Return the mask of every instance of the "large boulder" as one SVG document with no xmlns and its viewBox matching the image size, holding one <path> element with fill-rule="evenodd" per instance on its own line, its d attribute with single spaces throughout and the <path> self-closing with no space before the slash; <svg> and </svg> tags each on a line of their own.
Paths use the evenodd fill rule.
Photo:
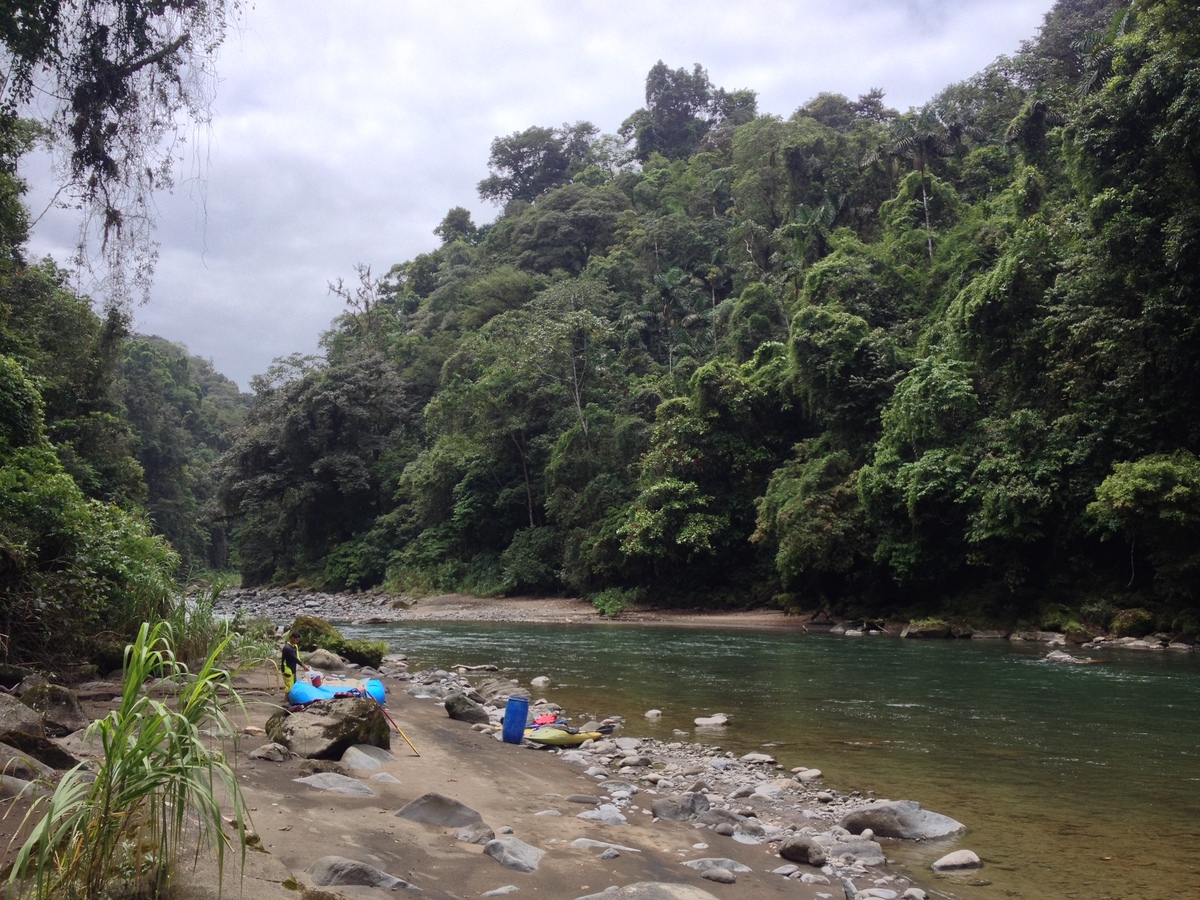
<svg viewBox="0 0 1200 900">
<path fill-rule="evenodd" d="M 5 693 L 0 692 L 0 741 L 4 740 L 2 735 L 9 732 L 21 733 L 41 737 L 45 737 L 45 729 L 40 715 L 21 701 Z"/>
<path fill-rule="evenodd" d="M 266 724 L 267 738 L 306 758 L 337 760 L 352 746 L 361 744 L 390 749 L 390 729 L 379 704 L 369 697 L 353 697 L 332 699 L 313 703 L 293 713 L 280 712 L 271 717 Z"/>
<path fill-rule="evenodd" d="M 21 702 L 40 715 L 46 734 L 51 737 L 62 737 L 88 726 L 91 720 L 84 712 L 79 700 L 72 690 L 56 685 L 47 683 L 31 687 L 21 695 Z"/>
<path fill-rule="evenodd" d="M 32 781 L 43 778 L 48 780 L 54 776 L 55 770 L 51 767 L 5 744 L 0 744 L 0 770 L 6 775 L 27 781 Z"/>
<path fill-rule="evenodd" d="M 444 701 L 444 705 L 448 716 L 452 719 L 473 724 L 490 724 L 490 718 L 484 707 L 469 698 L 461 692 L 454 692 L 447 695 Z"/>
<path fill-rule="evenodd" d="M 307 651 L 314 650 L 320 647 L 337 646 L 344 640 L 343 636 L 332 624 L 316 616 L 300 615 L 293 622 L 288 632 L 299 635 L 299 648 Z"/>
<path fill-rule="evenodd" d="M 514 837 L 504 837 L 491 840 L 484 847 L 484 853 L 494 859 L 506 868 L 523 873 L 529 873 L 537 870 L 540 861 L 545 854 L 544 850 L 525 843 Z"/>
<path fill-rule="evenodd" d="M 787 838 L 780 844 L 778 852 L 781 857 L 790 861 L 819 867 L 826 864 L 826 853 L 824 848 L 809 835 L 798 834 Z"/>
<path fill-rule="evenodd" d="M 80 760 L 68 750 L 42 735 L 36 735 L 21 731 L 0 732 L 0 742 L 47 766 L 57 770 L 68 770 L 79 764 Z M 82 746 L 84 742 L 75 740 L 81 733 L 77 732 L 67 743 L 75 743 Z"/>
<path fill-rule="evenodd" d="M 345 663 L 339 655 L 323 648 L 318 648 L 308 655 L 306 661 L 309 666 L 316 669 L 329 672 L 336 671 L 341 671 L 345 669 Z"/>
<path fill-rule="evenodd" d="M 963 833 L 967 827 L 947 816 L 922 809 L 915 800 L 879 802 L 856 810 L 844 816 L 839 824 L 853 834 L 860 834 L 868 828 L 877 836 L 908 840 L 921 840 L 945 837 Z"/>
</svg>

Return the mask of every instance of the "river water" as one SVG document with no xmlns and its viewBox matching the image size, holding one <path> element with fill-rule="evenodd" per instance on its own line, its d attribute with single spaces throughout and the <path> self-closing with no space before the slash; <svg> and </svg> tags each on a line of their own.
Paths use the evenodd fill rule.
<svg viewBox="0 0 1200 900">
<path fill-rule="evenodd" d="M 495 664 L 522 683 L 546 674 L 554 686 L 537 694 L 564 706 L 577 722 L 613 715 L 626 717 L 625 734 L 668 739 L 693 739 L 740 753 L 765 747 L 787 768 L 802 765 L 823 769 L 826 786 L 842 791 L 859 790 L 892 799 L 912 799 L 967 824 L 969 831 L 953 845 L 890 847 L 888 853 L 922 885 L 957 900 L 1054 897 L 1087 900 L 1167 900 L 1200 896 L 1200 661 L 1196 653 L 1095 652 L 1096 665 L 1047 664 L 1042 646 L 1004 642 L 902 640 L 887 636 L 849 637 L 768 631 L 720 631 L 655 627 L 408 623 L 402 626 L 342 627 L 347 636 L 382 638 L 409 656 L 411 672 L 434 666 Z M 985 865 L 970 877 L 937 877 L 927 865 L 955 847 L 973 849 Z M 730 715 L 731 725 L 719 733 L 694 734 L 693 718 L 719 712 Z M 658 721 L 643 717 L 650 708 L 663 710 Z M 674 728 L 689 731 L 689 738 L 672 738 Z"/>
</svg>

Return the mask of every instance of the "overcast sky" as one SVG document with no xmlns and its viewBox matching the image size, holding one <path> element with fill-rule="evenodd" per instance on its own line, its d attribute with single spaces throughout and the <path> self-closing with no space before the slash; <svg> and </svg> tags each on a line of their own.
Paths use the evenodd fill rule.
<svg viewBox="0 0 1200 900">
<path fill-rule="evenodd" d="M 135 309 L 135 329 L 182 342 L 244 388 L 277 357 L 317 351 L 318 338 L 341 308 L 327 285 L 367 263 L 376 274 L 439 245 L 432 231 L 454 205 L 470 208 L 478 225 L 496 218 L 496 209 L 476 196 L 493 138 L 536 126 L 588 120 L 608 134 L 644 102 L 644 76 L 659 58 L 674 68 L 703 64 L 714 86 L 757 91 L 760 112 L 786 116 L 822 90 L 856 96 L 880 86 L 888 104 L 902 111 L 922 104 L 948 84 L 968 77 L 1035 34 L 1053 0 L 642 0 L 632 3 L 592 0 L 463 0 L 435 3 L 398 0 L 255 0 L 240 31 L 232 32 L 217 60 L 220 77 L 211 128 L 197 137 L 180 185 L 158 200 L 160 257 L 151 301 Z M 69 261 L 78 223 L 65 211 L 44 216 L 30 240 L 33 254 Z M 49 174 L 33 164 L 25 170 L 33 210 L 39 211 L 50 193 Z"/>
</svg>

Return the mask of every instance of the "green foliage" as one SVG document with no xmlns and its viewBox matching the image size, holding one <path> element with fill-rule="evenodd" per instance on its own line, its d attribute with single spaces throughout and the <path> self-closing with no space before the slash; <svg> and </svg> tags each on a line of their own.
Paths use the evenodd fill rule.
<svg viewBox="0 0 1200 900">
<path fill-rule="evenodd" d="M 296 634 L 299 639 L 298 648 L 309 651 L 325 646 L 330 643 L 342 643 L 345 639 L 333 625 L 318 617 L 307 615 L 300 615 L 295 618 L 287 630 L 287 634 Z"/>
<path fill-rule="evenodd" d="M 153 627 L 144 623 L 125 653 L 124 684 L 119 707 L 87 728 L 88 737 L 98 741 L 103 753 L 93 773 L 80 765 L 63 775 L 50 798 L 35 800 L 24 822 L 31 826 L 13 861 L 8 881 L 18 896 L 80 898 L 119 895 L 165 895 L 187 879 L 181 867 L 200 846 L 216 850 L 219 869 L 232 841 L 226 829 L 226 815 L 231 819 L 243 865 L 249 814 L 235 772 L 221 751 L 210 748 L 202 729 L 233 733 L 222 704 L 241 703 L 227 672 L 216 666 L 224 645 L 217 645 L 192 673 L 173 653 L 172 628 L 162 623 Z M 146 680 L 163 672 L 174 673 L 176 696 L 171 704 L 157 699 L 144 690 Z"/>
<path fill-rule="evenodd" d="M 1113 635 L 1119 637 L 1144 637 L 1155 630 L 1155 618 L 1153 614 L 1144 608 L 1121 609 L 1112 616 L 1109 626 Z"/>
<path fill-rule="evenodd" d="M 342 656 L 352 663 L 377 669 L 381 664 L 383 657 L 390 651 L 386 642 L 381 640 L 351 639 L 344 639 L 326 648 Z"/>
<path fill-rule="evenodd" d="M 635 606 L 639 603 L 644 601 L 644 591 L 636 589 L 627 589 L 614 587 L 592 594 L 588 599 L 602 616 L 611 619 L 619 618 L 622 612 Z"/>
</svg>

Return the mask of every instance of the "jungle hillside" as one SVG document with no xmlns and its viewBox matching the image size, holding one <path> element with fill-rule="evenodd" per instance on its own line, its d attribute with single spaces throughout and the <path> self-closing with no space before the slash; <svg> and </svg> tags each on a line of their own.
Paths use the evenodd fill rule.
<svg viewBox="0 0 1200 900">
<path fill-rule="evenodd" d="M 587 121 L 534 126 L 494 138 L 475 191 L 497 211 L 486 224 L 459 205 L 434 224 L 428 253 L 329 285 L 340 308 L 315 356 L 285 357 L 254 379 L 252 399 L 177 345 L 130 333 L 119 305 L 100 311 L 69 291 L 56 264 L 23 259 L 25 217 L 14 167 L 28 141 L 18 121 L 5 126 L 0 330 L 0 587 L 8 636 L 45 619 L 47 604 L 85 607 L 129 577 L 105 574 L 133 556 L 236 569 L 243 585 L 296 584 L 322 589 L 584 596 L 608 613 L 635 602 L 693 608 L 764 606 L 867 617 L 898 616 L 1107 628 L 1119 610 L 1145 609 L 1146 629 L 1200 631 L 1200 11 L 1181 0 L 1059 0 L 1031 40 L 913 110 L 891 109 L 884 86 L 855 98 L 820 92 L 789 113 L 760 111 L 754 89 L 714 86 L 702 64 L 657 61 L 645 79 L 645 103 L 609 134 Z M 104 557 L 79 580 L 70 567 Z"/>
</svg>

